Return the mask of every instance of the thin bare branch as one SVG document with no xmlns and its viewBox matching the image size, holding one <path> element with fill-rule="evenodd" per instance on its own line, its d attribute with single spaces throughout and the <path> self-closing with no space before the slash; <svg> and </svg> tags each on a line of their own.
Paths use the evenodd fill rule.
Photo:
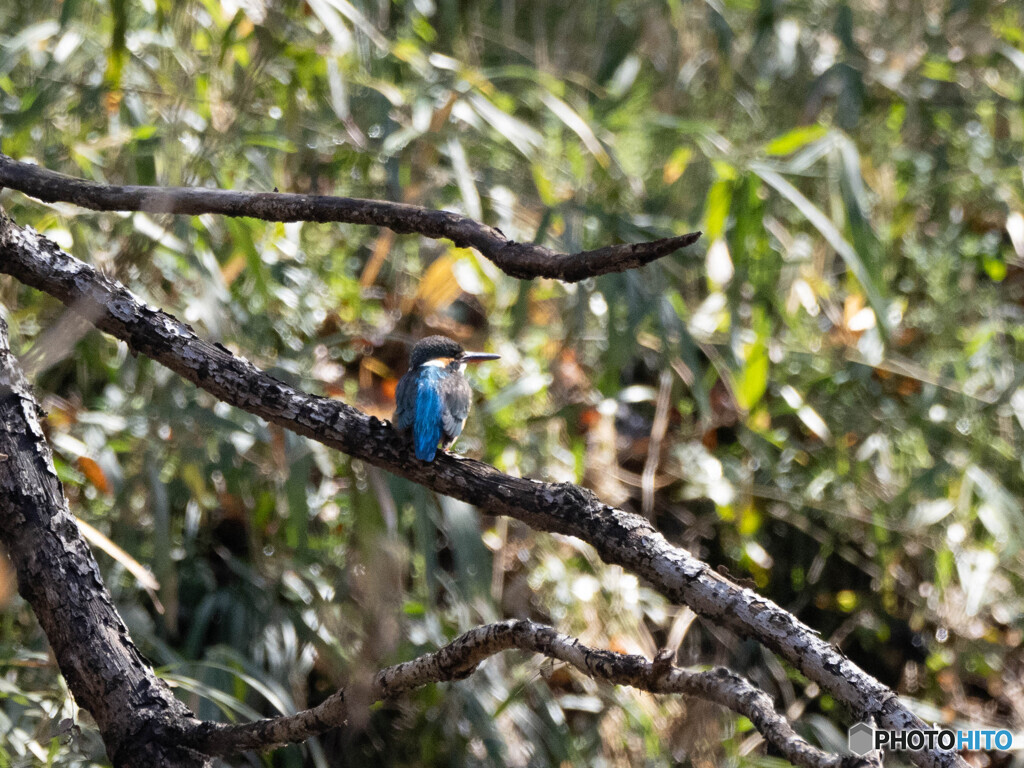
<svg viewBox="0 0 1024 768">
<path fill-rule="evenodd" d="M 742 588 L 682 548 L 671 545 L 646 519 L 602 503 L 593 493 L 570 483 L 556 484 L 509 476 L 482 462 L 441 453 L 432 463 L 418 461 L 402 436 L 388 424 L 335 400 L 308 395 L 270 376 L 222 346 L 201 340 L 192 329 L 167 313 L 144 306 L 127 289 L 95 271 L 31 229 L 18 228 L 0 210 L 0 270 L 54 296 L 70 307 L 94 316 L 97 327 L 126 342 L 133 351 L 147 355 L 227 403 L 441 493 L 473 504 L 488 514 L 512 516 L 537 529 L 575 536 L 591 544 L 606 562 L 617 564 L 640 576 L 673 601 L 684 603 L 705 619 L 751 638 L 778 654 L 846 706 L 857 722 L 873 715 L 882 728 L 899 731 L 925 727 L 891 689 L 872 677 L 793 615 L 749 589 Z M 909 759 L 919 766 L 967 766 L 957 754 L 933 749 L 909 753 Z"/>
<path fill-rule="evenodd" d="M 673 667 L 671 652 L 660 654 L 653 662 L 641 656 L 594 649 L 547 626 L 524 620 L 490 624 L 468 631 L 440 650 L 385 669 L 377 674 L 367 695 L 357 704 L 350 701 L 344 688 L 316 707 L 296 714 L 239 725 L 199 724 L 183 733 L 182 743 L 209 755 L 225 756 L 248 750 L 265 750 L 281 744 L 298 742 L 344 724 L 352 707 L 388 699 L 430 683 L 464 679 L 486 658 L 513 648 L 566 662 L 593 679 L 629 686 L 659 694 L 684 694 L 708 699 L 750 719 L 767 741 L 793 764 L 807 768 L 837 768 L 845 764 L 844 758 L 819 750 L 798 735 L 783 716 L 777 713 L 770 697 L 747 680 L 722 667 L 703 672 L 693 672 Z"/>
<path fill-rule="evenodd" d="M 447 239 L 462 247 L 473 247 L 512 277 L 527 279 L 543 277 L 575 282 L 595 276 L 637 268 L 697 242 L 702 233 L 697 232 L 641 243 L 616 245 L 570 254 L 557 252 L 540 245 L 511 241 L 499 230 L 458 214 L 394 202 L 341 197 L 270 192 L 256 193 L 196 188 L 105 185 L 72 177 L 0 155 L 0 187 L 6 186 L 46 202 L 67 202 L 98 211 L 137 211 L 191 215 L 214 214 L 286 222 L 297 221 L 330 222 L 383 226 L 401 234 L 415 233 L 434 239 Z"/>
</svg>

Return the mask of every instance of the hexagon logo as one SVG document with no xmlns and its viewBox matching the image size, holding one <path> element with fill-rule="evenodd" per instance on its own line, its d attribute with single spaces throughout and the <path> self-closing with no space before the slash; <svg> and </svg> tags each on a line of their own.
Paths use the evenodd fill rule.
<svg viewBox="0 0 1024 768">
<path fill-rule="evenodd" d="M 873 748 L 874 740 L 873 736 L 874 732 L 874 728 L 870 725 L 866 723 L 857 723 L 850 727 L 848 731 L 848 748 L 855 755 L 862 757 L 868 754 Z"/>
</svg>

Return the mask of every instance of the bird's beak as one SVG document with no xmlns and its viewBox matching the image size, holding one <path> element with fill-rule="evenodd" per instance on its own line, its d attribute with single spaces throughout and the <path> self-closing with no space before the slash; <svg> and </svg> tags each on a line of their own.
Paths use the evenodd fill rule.
<svg viewBox="0 0 1024 768">
<path fill-rule="evenodd" d="M 466 352 L 461 356 L 460 361 L 462 364 L 481 362 L 499 359 L 500 355 L 488 353 L 474 352 Z"/>
</svg>

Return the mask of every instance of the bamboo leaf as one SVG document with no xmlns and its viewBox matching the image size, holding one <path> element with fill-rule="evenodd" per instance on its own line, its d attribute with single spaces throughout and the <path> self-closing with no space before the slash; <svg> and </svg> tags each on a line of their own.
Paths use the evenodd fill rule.
<svg viewBox="0 0 1024 768">
<path fill-rule="evenodd" d="M 793 185 L 773 169 L 766 165 L 756 162 L 751 164 L 750 169 L 793 204 L 818 231 L 838 254 L 865 291 L 870 305 L 874 310 L 879 326 L 884 336 L 888 336 L 890 330 L 888 326 L 888 308 L 875 278 L 869 271 L 864 261 L 851 244 L 845 239 L 832 221 Z"/>
<path fill-rule="evenodd" d="M 765 146 L 764 153 L 770 156 L 783 156 L 788 155 L 825 136 L 828 132 L 827 127 L 820 125 L 802 126 L 794 129 L 775 138 Z"/>
</svg>

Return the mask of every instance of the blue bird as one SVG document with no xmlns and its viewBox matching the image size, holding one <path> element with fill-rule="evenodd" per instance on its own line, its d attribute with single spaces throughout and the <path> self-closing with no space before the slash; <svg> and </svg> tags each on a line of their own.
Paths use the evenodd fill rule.
<svg viewBox="0 0 1024 768">
<path fill-rule="evenodd" d="M 462 432 L 469 410 L 472 391 L 463 374 L 466 364 L 497 359 L 499 355 L 485 353 L 467 352 L 457 342 L 442 336 L 432 336 L 423 339 L 416 344 L 411 352 L 409 369 L 397 385 L 394 424 L 401 431 L 412 434 L 415 455 L 418 459 L 429 462 L 434 459 L 439 442 L 447 450 Z"/>
</svg>

